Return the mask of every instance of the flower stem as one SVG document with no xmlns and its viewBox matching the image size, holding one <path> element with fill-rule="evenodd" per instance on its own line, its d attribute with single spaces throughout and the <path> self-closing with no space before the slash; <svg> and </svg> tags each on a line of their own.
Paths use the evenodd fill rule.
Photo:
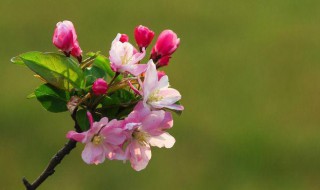
<svg viewBox="0 0 320 190">
<path fill-rule="evenodd" d="M 77 142 L 73 140 L 69 140 L 64 146 L 62 149 L 61 149 L 53 156 L 45 170 L 42 173 L 31 185 L 25 177 L 23 179 L 23 183 L 26 188 L 26 190 L 34 190 L 38 188 L 45 180 L 55 172 L 55 168 L 62 160 L 65 156 L 71 152 L 71 150 L 75 148 Z"/>
<path fill-rule="evenodd" d="M 66 155 L 68 155 L 71 151 L 73 149 L 76 147 L 77 141 L 71 140 L 69 140 L 64 146 L 64 147 L 57 152 L 51 159 L 47 167 L 46 168 L 36 180 L 32 183 L 31 183 L 24 177 L 22 180 L 26 190 L 36 190 L 47 178 L 53 174 L 54 174 L 56 166 L 60 164 L 60 163 Z M 77 122 L 76 117 L 76 113 L 78 109 L 76 106 L 71 116 L 75 123 L 75 125 L 74 127 L 77 132 L 81 132 L 81 129 Z"/>
</svg>

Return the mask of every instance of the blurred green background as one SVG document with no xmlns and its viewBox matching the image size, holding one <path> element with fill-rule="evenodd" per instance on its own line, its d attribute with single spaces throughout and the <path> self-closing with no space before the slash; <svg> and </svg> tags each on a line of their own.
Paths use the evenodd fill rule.
<svg viewBox="0 0 320 190">
<path fill-rule="evenodd" d="M 47 180 L 39 189 L 53 190 L 58 189 L 78 190 L 99 189 L 205 190 L 209 189 L 236 190 L 313 190 L 320 189 L 320 59 L 320 0 L 250 0 L 238 1 L 234 0 L 160 1 L 135 0 L 127 1 L 101 1 L 21 0 L 0 0 L 0 58 L 1 62 L 0 135 L 0 190 L 24 189 L 20 179 L 25 176 L 32 181 L 40 174 L 53 154 L 66 142 L 65 133 L 73 127 L 68 113 L 54 114 L 45 111 L 36 100 L 27 100 L 26 96 L 42 82 L 32 77 L 32 73 L 26 68 L 11 64 L 9 58 L 27 51 L 57 51 L 51 42 L 53 32 L 56 22 L 67 19 L 73 21 L 76 27 L 80 44 L 84 52 L 101 50 L 107 55 L 111 42 L 118 32 L 128 34 L 133 41 L 133 28 L 140 24 L 148 26 L 158 34 L 164 29 L 170 28 L 176 32 L 181 39 L 181 44 L 174 56 L 169 67 L 165 69 L 170 78 L 171 85 L 179 90 L 183 96 L 182 102 L 186 109 L 181 117 L 175 117 L 175 126 L 170 132 L 178 140 L 172 149 L 152 149 L 153 156 L 148 168 L 140 172 L 133 171 L 129 164 L 113 161 L 97 166 L 86 165 L 80 158 L 83 145 L 79 145 L 57 168 L 56 173 Z"/>
</svg>

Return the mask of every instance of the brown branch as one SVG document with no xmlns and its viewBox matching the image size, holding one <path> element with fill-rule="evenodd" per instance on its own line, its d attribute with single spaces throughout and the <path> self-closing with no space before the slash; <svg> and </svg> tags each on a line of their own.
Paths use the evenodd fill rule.
<svg viewBox="0 0 320 190">
<path fill-rule="evenodd" d="M 24 177 L 22 180 L 26 190 L 36 190 L 48 177 L 52 175 L 55 171 L 56 166 L 59 165 L 63 158 L 71 152 L 71 150 L 75 148 L 77 142 L 73 140 L 69 140 L 64 146 L 64 147 L 57 152 L 51 159 L 48 165 L 44 171 L 41 174 L 32 184 Z M 76 116 L 77 108 L 75 108 L 71 116 L 75 123 L 75 125 L 74 127 L 77 132 L 81 132 L 81 129 L 76 120 Z"/>
<path fill-rule="evenodd" d="M 57 152 L 52 158 L 49 163 L 49 164 L 39 177 L 31 184 L 30 184 L 24 176 L 23 181 L 25 188 L 26 186 L 26 190 L 35 190 L 39 186 L 50 176 L 55 172 L 55 168 L 67 154 L 69 154 L 71 150 L 75 148 L 77 142 L 73 140 L 69 140 L 62 149 Z"/>
</svg>

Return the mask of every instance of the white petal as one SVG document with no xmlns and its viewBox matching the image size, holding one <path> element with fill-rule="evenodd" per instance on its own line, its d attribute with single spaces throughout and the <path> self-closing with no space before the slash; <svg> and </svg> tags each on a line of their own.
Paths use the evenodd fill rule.
<svg viewBox="0 0 320 190">
<path fill-rule="evenodd" d="M 168 88 L 169 86 L 169 80 L 167 75 L 164 75 L 159 81 L 157 87 L 157 88 L 161 89 L 164 88 Z"/>
<path fill-rule="evenodd" d="M 145 78 L 143 84 L 143 91 L 145 97 L 147 93 L 148 95 L 156 86 L 158 81 L 158 77 L 156 67 L 151 58 L 150 61 L 148 63 L 148 67 L 146 71 Z"/>
<path fill-rule="evenodd" d="M 175 142 L 175 141 L 174 137 L 169 134 L 169 133 L 166 132 L 158 136 L 149 137 L 147 141 L 148 141 L 148 143 L 152 146 L 156 146 L 160 148 L 165 147 L 165 148 L 169 148 L 173 147 L 173 146 Z"/>
</svg>

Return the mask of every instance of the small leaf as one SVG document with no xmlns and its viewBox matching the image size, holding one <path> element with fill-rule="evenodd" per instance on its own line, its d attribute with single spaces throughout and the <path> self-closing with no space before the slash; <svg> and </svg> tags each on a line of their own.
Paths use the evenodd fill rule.
<svg viewBox="0 0 320 190">
<path fill-rule="evenodd" d="M 124 89 L 120 89 L 122 90 L 118 90 L 110 95 L 110 96 L 105 97 L 101 102 L 101 106 L 99 109 L 103 115 L 109 117 L 107 118 L 112 119 L 116 118 L 119 119 L 124 117 L 128 115 L 133 109 L 137 100 L 133 93 L 130 92 Z"/>
<path fill-rule="evenodd" d="M 84 109 L 80 109 L 82 110 L 78 110 L 76 115 L 76 119 L 82 131 L 87 131 L 89 129 L 90 125 L 89 121 L 86 114 L 86 110 Z"/>
<path fill-rule="evenodd" d="M 63 112 L 68 110 L 66 105 L 68 101 L 67 99 L 68 96 L 65 91 L 64 91 L 53 86 L 49 84 L 43 84 L 36 89 L 34 93 L 36 97 L 38 100 L 47 111 L 54 112 L 54 113 Z"/>
<path fill-rule="evenodd" d="M 34 92 L 30 94 L 27 96 L 27 100 L 28 99 L 36 98 L 36 96 Z"/>
<path fill-rule="evenodd" d="M 63 55 L 58 54 L 54 53 L 29 52 L 28 52 L 20 55 L 19 56 L 24 63 L 33 71 L 45 80 L 52 85 L 57 87 L 61 89 L 70 90 L 74 87 L 77 88 L 81 88 L 83 81 L 83 73 L 81 69 L 78 65 L 74 60 Z"/>
<path fill-rule="evenodd" d="M 15 64 L 20 65 L 24 65 L 25 67 L 25 65 L 22 59 L 18 56 L 16 57 L 11 58 L 11 60 L 10 61 Z"/>
<path fill-rule="evenodd" d="M 95 80 L 99 78 L 103 78 L 106 79 L 107 77 L 106 71 L 105 73 L 101 68 L 94 66 L 90 67 L 85 68 L 84 72 L 85 80 L 85 87 L 91 86 L 94 82 Z"/>
</svg>

